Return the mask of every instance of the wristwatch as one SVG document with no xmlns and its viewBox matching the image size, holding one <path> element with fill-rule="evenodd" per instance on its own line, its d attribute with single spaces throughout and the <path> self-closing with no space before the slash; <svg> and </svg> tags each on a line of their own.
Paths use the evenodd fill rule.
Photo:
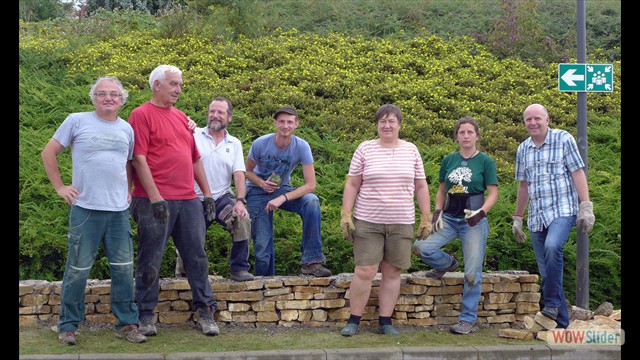
<svg viewBox="0 0 640 360">
<path fill-rule="evenodd" d="M 243 203 L 245 205 L 247 205 L 247 202 L 245 198 L 237 198 L 237 201 L 239 201 Z"/>
</svg>

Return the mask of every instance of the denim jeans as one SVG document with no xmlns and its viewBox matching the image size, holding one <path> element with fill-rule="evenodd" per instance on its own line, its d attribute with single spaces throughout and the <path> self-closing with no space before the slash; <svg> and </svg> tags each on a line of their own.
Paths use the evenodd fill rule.
<svg viewBox="0 0 640 360">
<path fill-rule="evenodd" d="M 119 211 L 102 211 L 86 209 L 73 205 L 69 213 L 68 252 L 62 286 L 61 307 L 58 325 L 59 332 L 75 331 L 85 317 L 85 293 L 86 283 L 101 243 L 109 262 L 111 281 L 110 306 L 113 313 L 117 320 L 115 328 L 119 329 L 126 325 L 138 323 L 138 309 L 134 301 L 133 260 L 134 255 L 132 240 L 132 234 L 129 217 L 129 210 Z"/>
<path fill-rule="evenodd" d="M 459 319 L 473 323 L 477 320 L 477 310 L 482 287 L 482 268 L 486 251 L 486 245 L 489 229 L 487 218 L 481 219 L 479 223 L 472 227 L 463 218 L 459 218 L 443 213 L 443 228 L 439 231 L 428 236 L 427 240 L 416 240 L 413 247 L 419 250 L 421 260 L 437 270 L 441 270 L 450 266 L 450 256 L 440 249 L 455 239 L 459 236 L 461 241 L 464 265 L 464 287 L 462 299 L 462 310 Z"/>
<path fill-rule="evenodd" d="M 248 261 L 249 253 L 249 239 L 238 241 L 234 241 L 232 233 L 232 245 L 229 262 L 231 272 L 236 272 L 244 270 L 249 270 L 250 266 Z M 231 198 L 234 196 L 230 193 L 226 193 L 218 198 L 216 201 L 216 219 L 212 221 L 206 221 L 207 213 L 203 202 L 203 209 L 205 221 L 205 226 L 207 229 L 212 225 L 214 221 L 216 222 L 226 229 L 226 225 L 220 218 L 220 213 L 228 204 L 232 202 Z"/>
<path fill-rule="evenodd" d="M 255 265 L 255 276 L 275 276 L 275 256 L 273 226 L 273 212 L 265 211 L 266 204 L 271 200 L 285 193 L 295 190 L 294 186 L 284 185 L 269 195 L 262 188 L 250 186 L 246 195 L 248 212 L 252 220 L 251 235 L 254 243 Z M 321 214 L 319 200 L 315 194 L 309 193 L 298 199 L 287 201 L 278 209 L 297 213 L 302 218 L 302 240 L 300 248 L 302 254 L 301 264 L 321 263 L 326 260 L 322 250 L 321 227 Z"/>
<path fill-rule="evenodd" d="M 158 302 L 159 292 L 159 280 L 161 264 L 168 238 L 172 237 L 175 245 L 182 257 L 187 275 L 187 279 L 192 292 L 193 306 L 196 309 L 211 307 L 215 310 L 217 306 L 208 277 L 208 260 L 204 247 L 205 231 L 205 221 L 203 215 L 202 201 L 197 198 L 186 200 L 167 200 L 169 211 L 169 216 L 165 224 L 158 223 L 154 218 L 149 198 L 133 197 L 131 205 L 133 219 L 137 222 L 139 239 L 138 254 L 136 265 L 135 284 L 136 291 L 135 296 L 140 318 L 151 318 Z"/>
<path fill-rule="evenodd" d="M 539 232 L 530 232 L 534 251 L 541 279 L 543 303 L 544 307 L 558 308 L 558 315 L 556 321 L 559 328 L 566 328 L 569 324 L 569 318 L 565 295 L 563 288 L 563 248 L 575 223 L 576 216 L 570 216 L 566 217 L 560 217 L 553 220 L 549 227 Z"/>
</svg>

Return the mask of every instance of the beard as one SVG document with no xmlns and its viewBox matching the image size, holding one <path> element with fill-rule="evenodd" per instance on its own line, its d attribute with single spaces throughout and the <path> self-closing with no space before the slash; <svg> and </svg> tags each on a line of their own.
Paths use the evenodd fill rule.
<svg viewBox="0 0 640 360">
<path fill-rule="evenodd" d="M 209 129 L 216 131 L 222 130 L 227 128 L 227 124 L 223 123 L 219 123 L 214 124 L 210 122 L 208 128 L 209 126 Z"/>
</svg>

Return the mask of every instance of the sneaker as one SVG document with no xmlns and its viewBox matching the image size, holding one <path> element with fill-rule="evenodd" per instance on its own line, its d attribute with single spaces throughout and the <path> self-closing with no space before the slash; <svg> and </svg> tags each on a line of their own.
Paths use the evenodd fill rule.
<svg viewBox="0 0 640 360">
<path fill-rule="evenodd" d="M 359 326 L 358 324 L 351 323 L 347 323 L 345 327 L 341 330 L 341 335 L 344 336 L 352 336 L 356 334 L 358 332 Z"/>
<path fill-rule="evenodd" d="M 301 271 L 303 275 L 312 275 L 318 277 L 327 277 L 331 276 L 331 271 L 323 266 L 319 263 L 314 263 L 310 264 L 303 264 L 301 268 Z"/>
<path fill-rule="evenodd" d="M 202 308 L 198 309 L 199 320 L 197 320 L 197 325 L 202 331 L 204 335 L 211 336 L 215 336 L 219 334 L 219 328 L 214 319 L 214 314 L 210 307 L 208 308 Z"/>
<path fill-rule="evenodd" d="M 401 334 L 391 325 L 380 325 L 378 328 L 378 332 L 381 334 L 388 335 L 397 336 Z"/>
<path fill-rule="evenodd" d="M 456 270 L 459 266 L 459 264 L 457 260 L 453 255 L 449 254 L 452 260 L 450 266 L 442 270 L 440 270 L 432 269 L 426 272 L 425 277 L 439 279 L 443 277 L 446 272 L 452 271 Z"/>
<path fill-rule="evenodd" d="M 240 270 L 242 271 L 235 272 L 231 272 L 230 274 L 230 278 L 235 281 L 241 282 L 254 280 L 254 275 L 245 270 Z"/>
<path fill-rule="evenodd" d="M 558 313 L 559 309 L 556 307 L 547 307 L 545 306 L 541 311 L 542 314 L 548 318 L 555 321 L 558 315 Z"/>
<path fill-rule="evenodd" d="M 157 330 L 153 320 L 153 318 L 140 318 L 139 323 L 138 332 L 141 334 L 145 336 L 154 336 L 157 334 Z"/>
<path fill-rule="evenodd" d="M 116 337 L 125 339 L 133 343 L 142 343 L 147 341 L 147 338 L 138 331 L 138 326 L 134 324 L 130 324 L 121 328 L 116 331 Z"/>
<path fill-rule="evenodd" d="M 71 331 L 67 331 L 59 333 L 58 338 L 58 339 L 60 343 L 72 346 L 72 345 L 76 345 L 76 337 L 75 332 Z"/>
<path fill-rule="evenodd" d="M 461 334 L 468 334 L 477 331 L 478 327 L 473 323 L 467 321 L 461 320 L 459 322 L 451 327 L 450 330 L 452 333 Z"/>
</svg>

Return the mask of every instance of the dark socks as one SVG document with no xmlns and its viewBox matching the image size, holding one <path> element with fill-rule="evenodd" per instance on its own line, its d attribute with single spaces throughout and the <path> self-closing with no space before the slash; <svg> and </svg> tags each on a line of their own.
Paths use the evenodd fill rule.
<svg viewBox="0 0 640 360">
<path fill-rule="evenodd" d="M 362 316 L 358 316 L 351 314 L 347 322 L 348 323 L 357 324 L 358 326 Z"/>
<path fill-rule="evenodd" d="M 391 325 L 392 323 L 391 317 L 384 317 L 380 316 L 379 319 L 379 325 Z"/>
</svg>

